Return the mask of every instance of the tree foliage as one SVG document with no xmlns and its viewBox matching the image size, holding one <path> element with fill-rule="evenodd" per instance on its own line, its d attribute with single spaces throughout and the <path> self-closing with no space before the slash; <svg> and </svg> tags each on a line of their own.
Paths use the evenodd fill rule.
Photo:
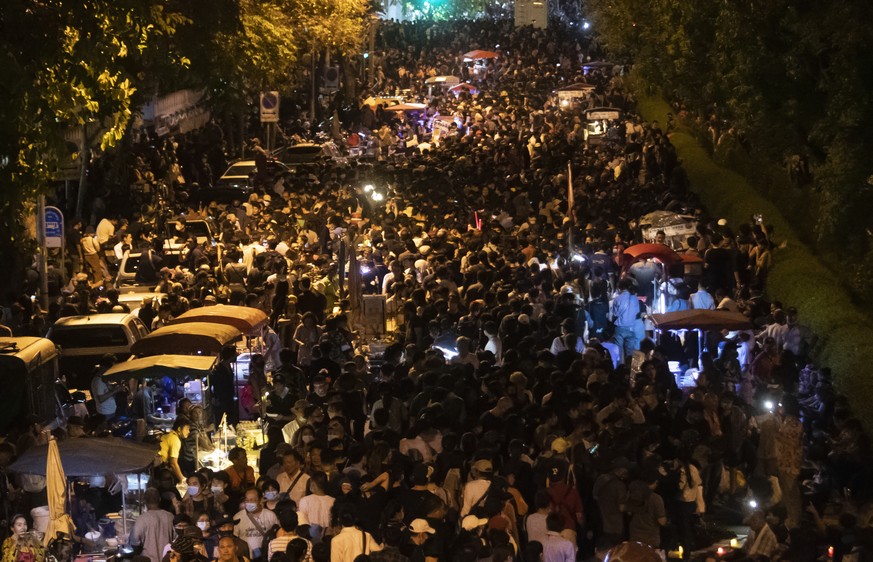
<svg viewBox="0 0 873 562">
<path fill-rule="evenodd" d="M 0 4 L 0 20 L 3 32 L 0 36 L 4 73 L 0 86 L 0 179 L 0 228 L 5 233 L 4 241 L 15 246 L 23 236 L 23 213 L 39 191 L 45 189 L 61 157 L 68 154 L 63 142 L 63 134 L 71 128 L 95 121 L 101 124 L 100 145 L 104 148 L 114 145 L 122 136 L 134 110 L 132 102 L 144 61 L 161 40 L 170 37 L 185 20 L 180 14 L 165 10 L 162 2 L 139 0 L 91 0 L 87 2 L 72 0 L 8 0 Z M 166 59 L 169 64 L 187 64 L 183 56 Z"/>
<path fill-rule="evenodd" d="M 648 90 L 682 99 L 689 109 L 726 118 L 734 128 L 742 131 L 757 154 L 763 154 L 779 164 L 789 154 L 804 154 L 812 164 L 817 194 L 806 198 L 815 206 L 801 215 L 815 217 L 816 225 L 796 224 L 799 230 L 813 233 L 823 248 L 848 244 L 850 250 L 859 254 L 870 250 L 868 229 L 873 228 L 873 217 L 867 211 L 873 200 L 869 179 L 873 172 L 873 78 L 873 30 L 870 26 L 873 4 L 866 0 L 847 0 L 836 3 L 819 3 L 806 0 L 734 0 L 730 2 L 685 2 L 681 0 L 589 0 L 588 6 L 603 44 L 611 56 L 634 63 Z"/>
</svg>

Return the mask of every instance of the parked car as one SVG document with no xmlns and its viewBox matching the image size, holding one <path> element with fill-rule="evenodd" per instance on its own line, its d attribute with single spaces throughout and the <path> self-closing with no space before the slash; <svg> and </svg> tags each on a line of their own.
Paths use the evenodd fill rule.
<svg viewBox="0 0 873 562">
<path fill-rule="evenodd" d="M 89 388 L 92 374 L 95 366 L 104 355 L 111 354 L 121 361 L 131 355 L 131 346 L 149 333 L 148 328 L 136 316 L 126 313 L 107 313 L 60 318 L 50 329 L 47 336 L 60 350 L 60 370 L 67 375 L 69 385 L 78 388 Z"/>
<path fill-rule="evenodd" d="M 232 164 L 212 187 L 201 187 L 192 195 L 195 202 L 207 202 L 214 201 L 228 204 L 234 200 L 246 200 L 254 188 L 254 179 L 257 173 L 257 167 L 254 159 L 238 161 Z M 288 166 L 277 160 L 268 160 L 268 174 L 273 174 L 290 171 Z"/>
<path fill-rule="evenodd" d="M 323 160 L 332 161 L 338 163 L 347 163 L 347 157 L 343 155 L 339 147 L 331 141 L 320 143 L 302 143 L 284 146 L 273 151 L 273 156 L 288 166 L 306 165 L 316 163 Z"/>
</svg>

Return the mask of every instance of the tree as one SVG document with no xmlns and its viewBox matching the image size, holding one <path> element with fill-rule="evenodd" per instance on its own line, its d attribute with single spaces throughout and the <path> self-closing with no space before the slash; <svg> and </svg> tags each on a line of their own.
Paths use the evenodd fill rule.
<svg viewBox="0 0 873 562">
<path fill-rule="evenodd" d="M 92 0 L 85 2 L 74 0 L 7 0 L 0 4 L 0 47 L 3 59 L 4 77 L 0 84 L 0 183 L 0 228 L 5 234 L 0 241 L 0 255 L 15 256 L 25 243 L 25 217 L 38 194 L 46 189 L 61 158 L 68 157 L 62 135 L 71 128 L 98 121 L 102 126 L 98 142 L 103 149 L 114 145 L 122 136 L 133 113 L 133 99 L 143 64 L 161 40 L 171 37 L 184 19 L 181 15 L 166 10 L 159 0 Z M 171 63 L 185 65 L 184 57 L 174 57 Z"/>
</svg>

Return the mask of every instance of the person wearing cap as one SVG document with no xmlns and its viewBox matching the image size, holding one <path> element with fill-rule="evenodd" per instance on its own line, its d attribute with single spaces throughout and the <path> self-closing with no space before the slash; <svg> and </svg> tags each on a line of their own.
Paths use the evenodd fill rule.
<svg viewBox="0 0 873 562">
<path fill-rule="evenodd" d="M 426 519 L 419 518 L 413 520 L 410 524 L 408 529 L 410 534 L 409 539 L 411 548 L 408 554 L 410 562 L 438 562 L 438 557 L 433 546 L 432 538 L 436 534 L 436 530 L 432 528 Z"/>
<path fill-rule="evenodd" d="M 571 467 L 552 463 L 547 476 L 546 490 L 550 497 L 553 511 L 561 516 L 562 524 L 560 531 L 561 536 L 570 541 L 575 547 L 576 541 L 577 529 L 582 527 L 584 522 L 581 498 L 576 488 L 567 481 Z M 566 440 L 559 438 L 562 442 L 561 447 L 566 451 L 570 444 Z"/>
<path fill-rule="evenodd" d="M 136 519 L 128 540 L 130 546 L 141 547 L 141 553 L 152 562 L 161 562 L 161 551 L 164 545 L 171 543 L 175 535 L 173 523 L 173 514 L 160 508 L 161 499 L 160 492 L 155 488 L 148 488 L 143 495 L 143 500 L 147 510 Z"/>
<path fill-rule="evenodd" d="M 462 492 L 462 507 L 459 516 L 464 517 L 470 514 L 474 507 L 481 507 L 480 503 L 484 503 L 487 494 L 490 490 L 493 471 L 493 466 L 491 461 L 487 459 L 479 459 L 472 464 L 471 471 L 473 479 L 468 481 L 464 486 Z"/>
</svg>

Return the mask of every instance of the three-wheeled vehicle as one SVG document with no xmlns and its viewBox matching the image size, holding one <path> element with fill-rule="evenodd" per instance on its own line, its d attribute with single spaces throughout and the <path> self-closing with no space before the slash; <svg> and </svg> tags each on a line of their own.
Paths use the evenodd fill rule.
<svg viewBox="0 0 873 562">
<path fill-rule="evenodd" d="M 60 406 L 55 389 L 55 384 L 58 374 L 58 365 L 59 353 L 54 343 L 50 339 L 34 337 L 0 337 L 0 384 L 3 390 L 0 394 L 0 433 L 5 434 L 15 423 L 23 421 L 28 415 L 34 415 L 42 422 L 46 422 L 58 416 Z"/>
</svg>

